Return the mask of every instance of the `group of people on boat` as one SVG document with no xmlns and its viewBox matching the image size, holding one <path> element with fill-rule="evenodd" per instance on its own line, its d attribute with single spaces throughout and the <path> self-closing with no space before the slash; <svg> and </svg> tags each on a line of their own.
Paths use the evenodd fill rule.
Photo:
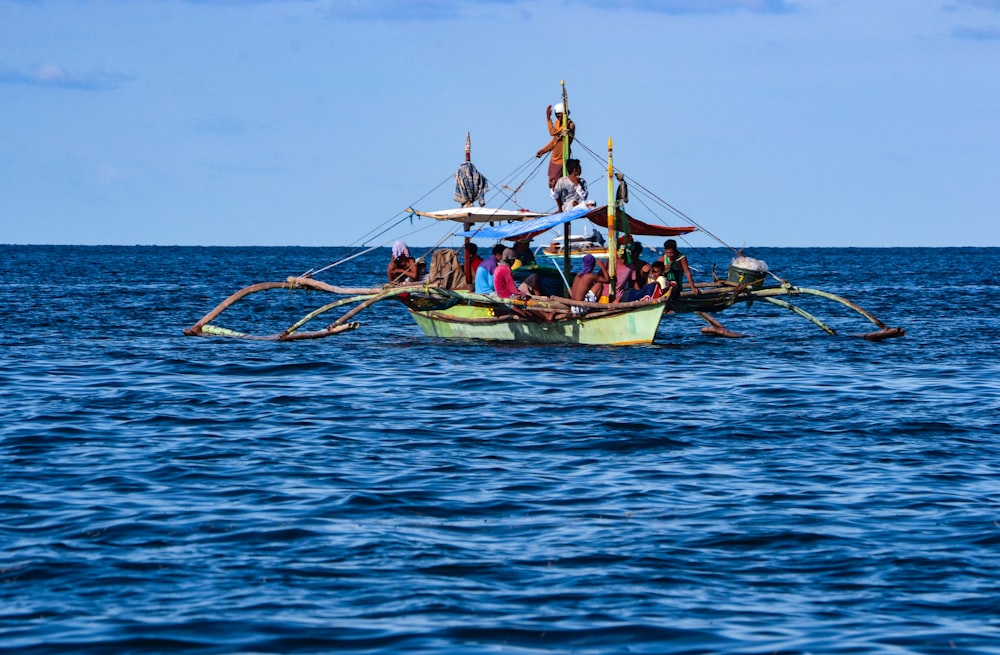
<svg viewBox="0 0 1000 655">
<path fill-rule="evenodd" d="M 478 265 L 472 264 L 473 292 L 484 295 L 491 294 L 505 299 L 520 295 L 528 296 L 542 295 L 537 273 L 532 273 L 519 285 L 514 282 L 512 271 L 523 266 L 534 266 L 535 259 L 527 240 L 519 240 L 512 249 L 500 244 L 494 245 L 489 256 L 484 259 L 478 257 L 478 249 L 474 243 L 469 243 L 466 258 L 467 263 L 472 258 L 480 259 Z"/>
<path fill-rule="evenodd" d="M 686 280 L 692 292 L 700 294 L 685 255 L 678 250 L 675 239 L 668 239 L 664 244 L 664 254 L 651 263 L 642 260 L 643 245 L 637 242 L 620 245 L 615 262 L 615 287 L 611 288 L 612 277 L 607 262 L 590 254 L 583 255 L 581 269 L 569 283 L 569 297 L 575 301 L 598 302 L 605 298 L 613 302 L 629 302 L 658 298 L 663 295 L 681 293 Z M 468 286 L 474 293 L 494 296 L 502 299 L 540 297 L 557 294 L 546 293 L 541 276 L 534 270 L 519 283 L 514 280 L 514 271 L 521 268 L 537 268 L 529 239 L 518 239 L 513 248 L 497 242 L 486 257 L 480 256 L 478 246 L 471 242 L 467 244 L 463 267 Z M 421 260 L 413 257 L 404 241 L 396 241 L 387 273 L 390 284 L 406 284 L 422 281 L 426 275 L 426 266 Z M 575 314 L 586 314 L 586 307 L 574 307 Z"/>
<path fill-rule="evenodd" d="M 664 245 L 664 255 L 650 264 L 641 259 L 643 246 L 637 242 L 621 243 L 612 274 L 604 261 L 588 254 L 583 257 L 581 269 L 569 283 L 569 295 L 572 300 L 583 302 L 597 302 L 604 297 L 619 303 L 658 297 L 664 294 L 681 292 L 685 277 L 694 293 L 699 293 L 685 256 L 678 251 L 675 240 L 669 238 Z M 543 285 L 538 273 L 531 273 L 519 284 L 515 283 L 513 270 L 535 265 L 535 258 L 528 239 L 521 238 L 510 248 L 498 242 L 487 256 L 480 256 L 477 244 L 467 242 L 462 269 L 466 282 L 475 293 L 502 298 L 544 296 Z M 546 107 L 546 119 L 550 141 L 535 153 L 540 158 L 549 152 L 548 186 L 560 212 L 580 206 L 595 206 L 588 198 L 588 190 L 579 160 L 571 157 L 571 146 L 575 136 L 575 126 L 563 104 Z M 396 241 L 387 273 L 390 284 L 419 282 L 425 278 L 426 268 L 421 260 L 412 258 L 405 243 Z M 585 306 L 574 306 L 574 313 L 581 314 L 588 310 Z M 612 278 L 615 282 L 614 289 L 610 288 Z"/>
<path fill-rule="evenodd" d="M 574 276 L 569 296 L 576 301 L 598 302 L 603 296 L 621 303 L 653 299 L 669 294 L 678 294 L 684 289 L 683 282 L 685 276 L 694 293 L 700 293 L 694 281 L 685 256 L 678 251 L 674 239 L 665 242 L 665 254 L 650 264 L 641 260 L 642 245 L 638 243 L 632 244 L 631 258 L 625 258 L 625 248 L 619 248 L 616 264 L 615 289 L 610 288 L 612 278 L 604 261 L 589 254 L 583 255 L 581 271 Z M 585 313 L 585 307 L 574 307 L 574 313 L 579 314 Z"/>
<path fill-rule="evenodd" d="M 569 290 L 570 298 L 577 301 L 596 302 L 603 298 L 624 302 L 657 298 L 673 288 L 677 294 L 683 290 L 685 279 L 693 292 L 699 293 L 686 258 L 677 248 L 676 240 L 670 239 L 665 242 L 664 255 L 649 264 L 641 259 L 642 245 L 636 242 L 629 245 L 626 257 L 626 246 L 620 247 L 616 261 L 615 289 L 610 288 L 611 276 L 606 262 L 589 254 L 583 256 L 581 270 L 573 277 Z M 473 291 L 478 294 L 496 296 L 500 298 L 544 296 L 540 275 L 533 271 L 519 284 L 515 283 L 513 271 L 523 267 L 532 267 L 535 263 L 528 240 L 520 239 L 512 249 L 500 243 L 493 246 L 489 255 L 484 258 L 479 256 L 476 244 L 470 243 L 466 252 L 465 267 L 470 273 Z"/>
</svg>

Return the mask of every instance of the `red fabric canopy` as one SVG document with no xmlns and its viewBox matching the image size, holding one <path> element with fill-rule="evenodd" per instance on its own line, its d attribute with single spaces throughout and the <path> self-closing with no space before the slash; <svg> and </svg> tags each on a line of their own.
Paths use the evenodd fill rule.
<svg viewBox="0 0 1000 655">
<path fill-rule="evenodd" d="M 667 237 L 685 234 L 695 231 L 697 228 L 693 226 L 672 227 L 645 223 L 631 216 L 626 212 L 622 212 L 628 223 L 628 233 L 635 235 L 643 235 Z M 607 205 L 592 209 L 585 217 L 598 226 L 607 227 Z"/>
</svg>

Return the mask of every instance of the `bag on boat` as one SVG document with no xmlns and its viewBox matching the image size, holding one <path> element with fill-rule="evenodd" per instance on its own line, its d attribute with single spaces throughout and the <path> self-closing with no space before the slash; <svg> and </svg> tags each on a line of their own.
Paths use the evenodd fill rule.
<svg viewBox="0 0 1000 655">
<path fill-rule="evenodd" d="M 467 288 L 468 284 L 456 252 L 450 249 L 439 249 L 434 252 L 432 256 L 430 270 L 427 280 L 428 284 L 449 289 Z"/>
</svg>

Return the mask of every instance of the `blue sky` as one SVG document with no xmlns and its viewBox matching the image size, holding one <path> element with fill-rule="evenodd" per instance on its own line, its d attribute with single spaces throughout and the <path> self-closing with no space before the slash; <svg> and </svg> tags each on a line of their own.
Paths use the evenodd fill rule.
<svg viewBox="0 0 1000 655">
<path fill-rule="evenodd" d="M 387 241 L 412 229 L 410 222 L 372 237 L 410 205 L 429 211 L 453 206 L 450 177 L 463 159 L 465 133 L 472 132 L 473 161 L 495 185 L 515 170 L 531 171 L 535 151 L 546 142 L 544 107 L 560 100 L 560 81 L 565 79 L 580 144 L 601 153 L 612 136 L 617 166 L 732 246 L 1000 246 L 1000 0 L 64 0 L 0 0 L 0 243 L 215 245 L 346 245 Z M 537 211 L 553 208 L 542 174 L 511 178 L 520 205 Z M 601 165 L 584 157 L 584 173 L 596 197 L 606 188 Z M 429 245 L 443 232 L 434 225 L 409 240 Z M 702 234 L 690 242 L 715 245 Z"/>
</svg>

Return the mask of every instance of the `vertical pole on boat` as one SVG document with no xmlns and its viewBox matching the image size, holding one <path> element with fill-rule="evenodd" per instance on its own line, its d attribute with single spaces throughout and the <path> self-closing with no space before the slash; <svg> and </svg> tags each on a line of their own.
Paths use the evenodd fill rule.
<svg viewBox="0 0 1000 655">
<path fill-rule="evenodd" d="M 608 236 L 608 274 L 610 278 L 609 293 L 609 301 L 615 291 L 616 283 L 616 259 L 617 249 L 615 225 L 615 201 L 613 184 L 614 174 L 612 152 L 613 146 L 611 137 L 608 138 L 608 164 L 607 177 L 608 181 L 607 186 L 608 191 L 607 214 Z"/>
<path fill-rule="evenodd" d="M 565 81 L 561 79 L 561 86 L 563 106 L 563 115 L 561 128 L 565 135 L 564 136 L 562 145 L 563 151 L 563 168 L 562 173 L 564 177 L 568 174 L 567 167 L 567 161 L 569 154 L 568 125 L 568 98 L 565 86 Z M 571 231 L 570 223 L 564 223 L 563 248 L 564 279 L 569 281 L 572 272 L 570 255 Z"/>
<path fill-rule="evenodd" d="M 463 249 L 464 253 L 463 265 L 463 269 L 468 270 L 468 263 L 470 260 L 469 246 L 470 242 L 470 237 L 466 236 L 464 239 L 464 245 Z M 465 143 L 465 162 L 471 162 L 471 133 L 467 131 Z M 469 232 L 472 228 L 473 223 L 463 223 L 464 232 Z M 474 279 L 467 279 L 466 281 L 470 289 L 474 289 Z"/>
</svg>

